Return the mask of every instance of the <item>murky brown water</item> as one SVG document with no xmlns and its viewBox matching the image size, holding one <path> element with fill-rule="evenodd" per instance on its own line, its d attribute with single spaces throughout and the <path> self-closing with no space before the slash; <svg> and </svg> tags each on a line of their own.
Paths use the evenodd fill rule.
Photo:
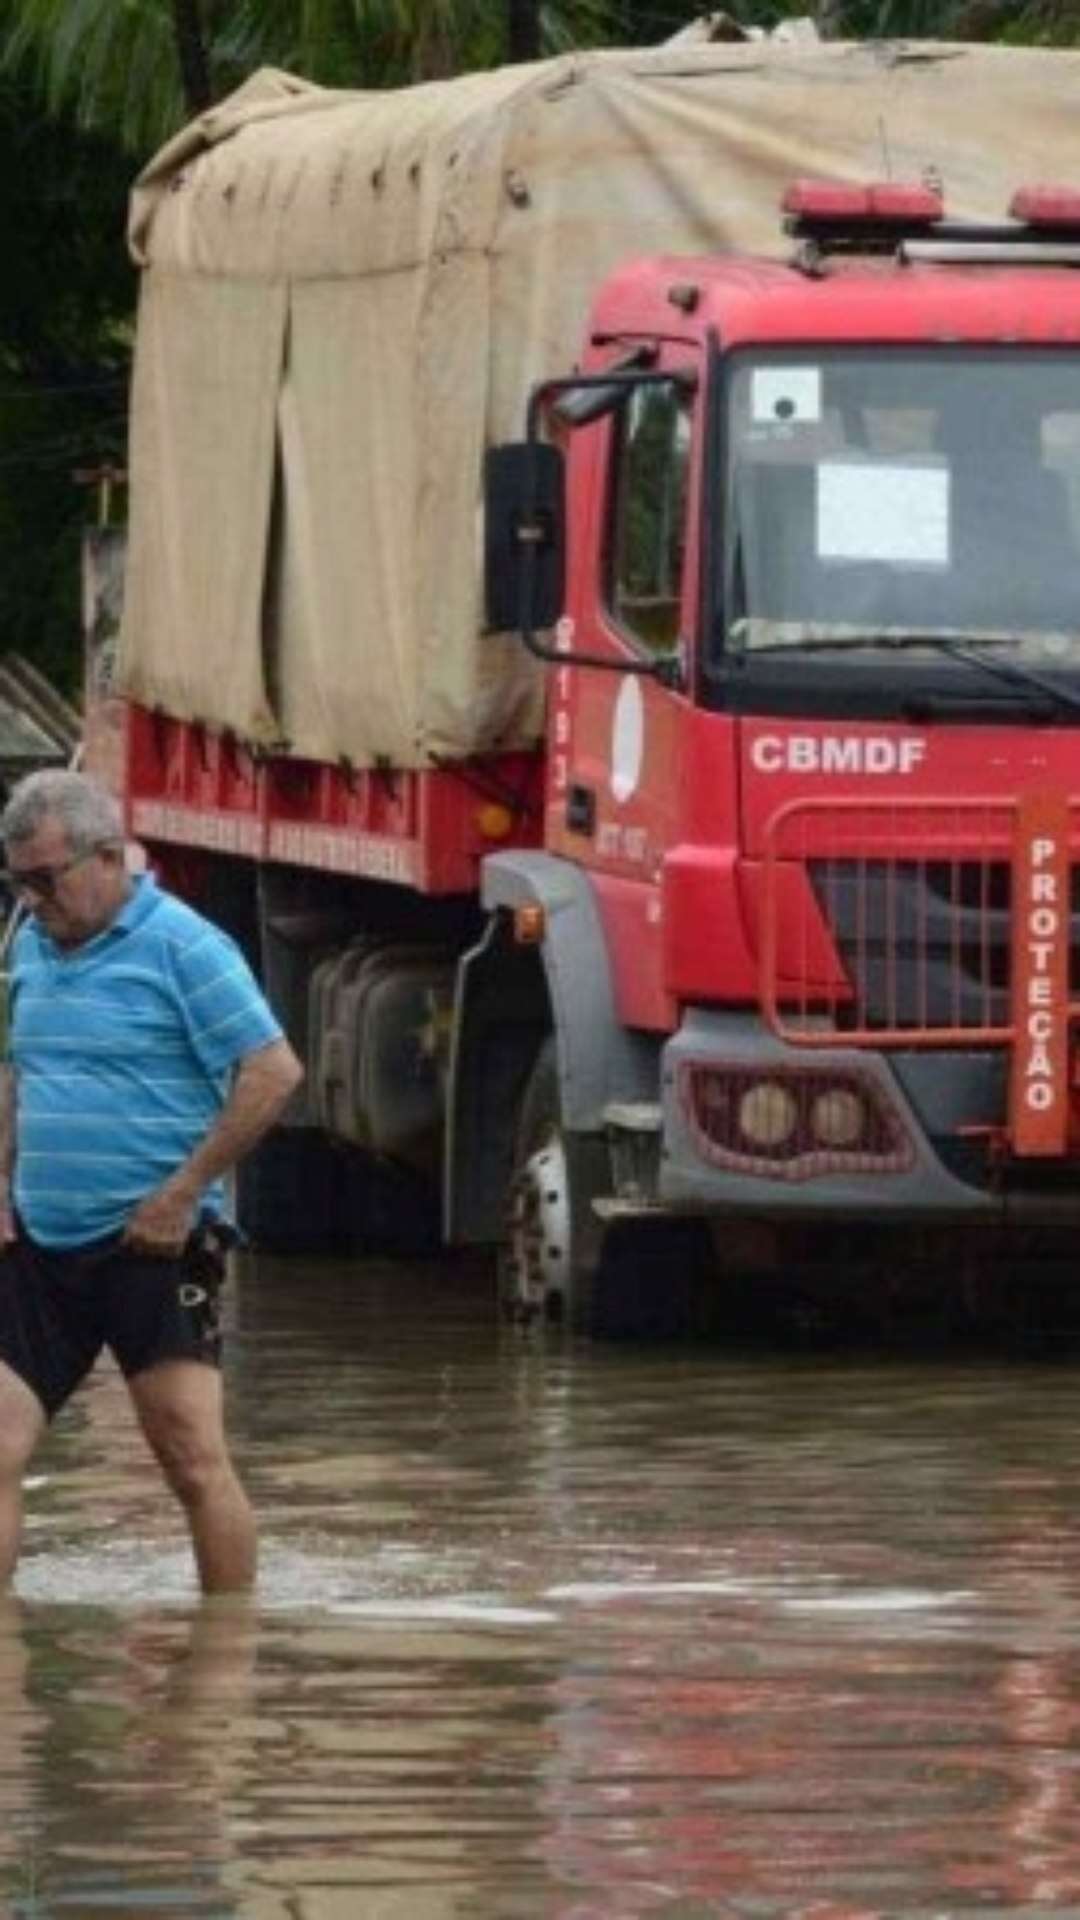
<svg viewBox="0 0 1080 1920">
<path fill-rule="evenodd" d="M 0 1618 L 0 1913 L 71 1920 L 173 1915 L 305 1920 L 738 1915 L 833 1920 L 967 1913 L 1080 1915 L 1080 1362 L 1037 1365 L 956 1354 L 915 1360 L 771 1350 L 545 1347 L 497 1330 L 484 1284 L 442 1273 L 273 1266 L 243 1273 L 234 1311 L 232 1428 L 263 1521 L 264 1573 L 256 1605 L 197 1605 L 182 1530 L 143 1457 L 117 1378 L 103 1372 L 65 1417 L 35 1466 L 18 1594 Z"/>
</svg>

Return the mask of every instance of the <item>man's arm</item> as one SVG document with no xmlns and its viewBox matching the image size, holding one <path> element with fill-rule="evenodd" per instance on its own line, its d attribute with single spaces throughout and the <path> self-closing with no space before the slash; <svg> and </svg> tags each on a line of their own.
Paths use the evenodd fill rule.
<svg viewBox="0 0 1080 1920">
<path fill-rule="evenodd" d="M 303 1076 L 301 1065 L 287 1042 L 281 1038 L 245 1056 L 236 1069 L 231 1091 L 214 1125 L 179 1169 L 135 1208 L 124 1229 L 124 1241 L 140 1252 L 162 1255 L 179 1254 L 194 1224 L 199 1197 L 205 1186 L 233 1167 L 273 1124 Z"/>
</svg>

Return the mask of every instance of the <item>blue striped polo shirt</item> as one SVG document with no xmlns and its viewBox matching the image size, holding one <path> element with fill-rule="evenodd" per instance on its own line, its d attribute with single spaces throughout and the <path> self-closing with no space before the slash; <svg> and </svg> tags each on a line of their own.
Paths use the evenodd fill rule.
<svg viewBox="0 0 1080 1920">
<path fill-rule="evenodd" d="M 10 1058 L 16 1074 L 15 1205 L 31 1237 L 48 1248 L 69 1248 L 118 1232 L 136 1204 L 175 1171 L 212 1126 L 227 1096 L 232 1070 L 244 1056 L 280 1038 L 281 1031 L 237 946 L 228 936 L 144 875 L 107 929 L 82 945 L 61 949 L 32 918 L 22 927 L 14 946 L 11 989 Z M 217 1181 L 202 1196 L 203 1211 L 218 1214 L 224 1209 L 223 1182 Z"/>
</svg>

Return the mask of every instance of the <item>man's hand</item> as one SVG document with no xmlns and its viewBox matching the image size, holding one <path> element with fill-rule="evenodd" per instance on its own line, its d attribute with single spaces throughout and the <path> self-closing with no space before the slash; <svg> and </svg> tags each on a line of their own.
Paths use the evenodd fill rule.
<svg viewBox="0 0 1080 1920">
<path fill-rule="evenodd" d="M 179 1175 L 174 1175 L 142 1200 L 129 1217 L 122 1235 L 123 1243 L 139 1253 L 162 1257 L 177 1257 L 182 1253 L 195 1223 L 199 1193 L 189 1180 Z"/>
<path fill-rule="evenodd" d="M 169 1256 L 180 1254 L 195 1223 L 199 1201 L 205 1187 L 231 1168 L 250 1149 L 274 1121 L 302 1077 L 302 1070 L 288 1043 L 279 1039 L 253 1051 L 239 1062 L 227 1101 L 206 1137 L 195 1148 L 185 1163 L 132 1211 L 123 1234 L 124 1242 L 139 1252 Z"/>
</svg>

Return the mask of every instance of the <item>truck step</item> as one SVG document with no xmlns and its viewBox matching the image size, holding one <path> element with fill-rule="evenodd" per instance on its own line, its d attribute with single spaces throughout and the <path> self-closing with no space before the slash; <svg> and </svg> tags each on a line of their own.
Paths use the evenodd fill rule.
<svg viewBox="0 0 1080 1920">
<path fill-rule="evenodd" d="M 657 1102 L 610 1102 L 603 1110 L 603 1119 L 606 1126 L 618 1131 L 634 1133 L 657 1133 L 661 1132 L 662 1118 L 661 1105 Z"/>
<path fill-rule="evenodd" d="M 652 1218 L 659 1219 L 671 1217 L 669 1210 L 660 1205 L 645 1198 L 600 1196 L 592 1200 L 592 1210 L 598 1218 L 609 1224 L 624 1220 Z"/>
</svg>

